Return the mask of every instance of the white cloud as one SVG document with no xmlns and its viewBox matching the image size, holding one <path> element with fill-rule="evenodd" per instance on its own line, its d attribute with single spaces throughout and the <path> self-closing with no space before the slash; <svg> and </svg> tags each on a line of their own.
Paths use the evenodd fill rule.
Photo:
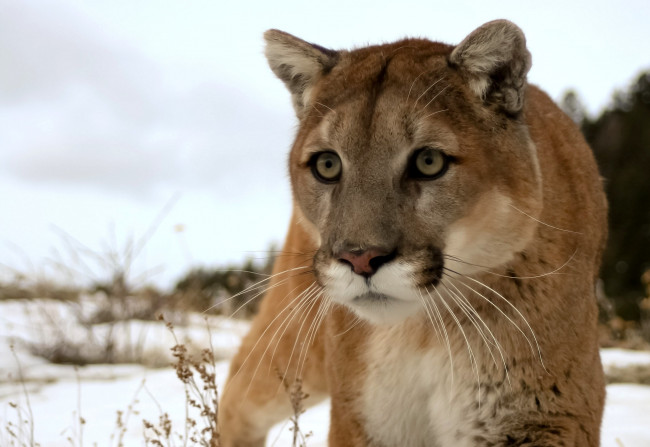
<svg viewBox="0 0 650 447">
<path fill-rule="evenodd" d="M 271 178 L 284 171 L 283 158 L 261 145 L 271 142 L 277 147 L 288 140 L 287 130 L 291 125 L 291 116 L 277 117 L 230 86 L 212 81 L 190 86 L 190 79 L 177 78 L 118 41 L 112 42 L 67 10 L 45 11 L 13 2 L 0 18 L 0 50 L 9 56 L 7 60 L 10 70 L 0 70 L 0 100 L 0 124 L 3 130 L 2 170 L 25 181 L 45 183 L 53 182 L 106 188 L 135 195 L 147 194 L 161 184 L 183 186 L 225 187 L 241 180 L 243 175 L 258 181 Z"/>
</svg>

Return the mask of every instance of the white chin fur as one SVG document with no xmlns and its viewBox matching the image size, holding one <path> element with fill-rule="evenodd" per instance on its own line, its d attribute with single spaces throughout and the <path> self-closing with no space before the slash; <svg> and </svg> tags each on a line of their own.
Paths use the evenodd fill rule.
<svg viewBox="0 0 650 447">
<path fill-rule="evenodd" d="M 350 308 L 361 318 L 375 324 L 396 324 L 423 309 L 422 299 L 413 279 L 413 269 L 406 264 L 397 262 L 390 263 L 383 266 L 372 276 L 368 279 L 352 272 L 349 266 L 333 260 L 323 274 L 325 291 L 332 300 Z"/>
</svg>

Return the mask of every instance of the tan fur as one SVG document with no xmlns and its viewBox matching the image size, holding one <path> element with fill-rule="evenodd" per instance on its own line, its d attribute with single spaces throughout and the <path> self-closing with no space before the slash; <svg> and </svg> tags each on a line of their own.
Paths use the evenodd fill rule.
<svg viewBox="0 0 650 447">
<path fill-rule="evenodd" d="M 290 90 L 300 125 L 289 160 L 295 207 L 288 235 L 260 310 L 233 363 L 221 402 L 219 422 L 223 446 L 262 446 L 270 426 L 292 414 L 280 377 L 289 382 L 301 377 L 310 404 L 331 396 L 330 446 L 598 446 L 605 387 L 597 343 L 594 285 L 606 236 L 606 203 L 593 155 L 575 126 L 542 91 L 525 83 L 531 60 L 521 31 L 508 21 L 495 21 L 482 26 L 456 47 L 415 39 L 349 51 L 329 51 L 276 30 L 266 33 L 268 63 Z M 416 149 L 433 146 L 452 158 L 446 173 L 429 181 L 414 177 L 407 167 Z M 316 179 L 308 160 L 323 149 L 335 152 L 342 160 L 342 177 L 331 184 Z M 372 250 L 391 254 L 370 278 L 355 274 L 341 254 Z"/>
</svg>

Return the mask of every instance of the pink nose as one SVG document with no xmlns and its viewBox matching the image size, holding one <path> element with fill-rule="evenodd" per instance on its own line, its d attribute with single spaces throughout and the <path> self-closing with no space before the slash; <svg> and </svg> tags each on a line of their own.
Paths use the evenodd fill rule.
<svg viewBox="0 0 650 447">
<path fill-rule="evenodd" d="M 349 264 L 354 272 L 355 273 L 362 276 L 369 277 L 373 275 L 382 265 L 394 258 L 394 254 L 390 255 L 388 251 L 377 248 L 370 248 L 365 250 L 357 250 L 343 251 L 338 254 L 339 261 Z"/>
</svg>

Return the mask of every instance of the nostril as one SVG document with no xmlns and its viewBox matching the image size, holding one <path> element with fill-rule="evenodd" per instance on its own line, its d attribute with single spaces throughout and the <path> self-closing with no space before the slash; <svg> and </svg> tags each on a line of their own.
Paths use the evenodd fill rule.
<svg viewBox="0 0 650 447">
<path fill-rule="evenodd" d="M 369 264 L 373 270 L 374 271 L 378 270 L 381 266 L 393 260 L 396 256 L 396 252 L 394 250 L 393 252 L 387 255 L 383 255 L 377 256 L 374 257 L 369 260 Z"/>
<path fill-rule="evenodd" d="M 372 268 L 369 263 L 369 259 L 367 255 L 364 251 L 357 251 L 351 252 L 342 252 L 339 256 L 339 261 L 349 266 L 357 274 L 365 276 L 369 276 L 373 273 Z"/>
<path fill-rule="evenodd" d="M 356 274 L 366 277 L 370 277 L 383 265 L 395 258 L 396 254 L 394 251 L 389 253 L 388 251 L 376 248 L 371 248 L 366 250 L 357 250 L 343 251 L 339 253 L 338 260 L 343 263 L 349 265 Z"/>
</svg>

